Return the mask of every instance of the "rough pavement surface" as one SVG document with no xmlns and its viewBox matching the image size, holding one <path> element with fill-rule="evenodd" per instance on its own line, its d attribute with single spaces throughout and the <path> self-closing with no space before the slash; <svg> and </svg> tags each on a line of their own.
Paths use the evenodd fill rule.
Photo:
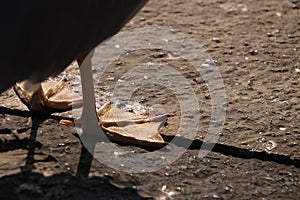
<svg viewBox="0 0 300 200">
<path fill-rule="evenodd" d="M 151 0 L 143 10 L 126 26 L 124 30 L 140 27 L 163 27 L 181 32 L 198 42 L 210 55 L 219 69 L 225 85 L 227 102 L 226 121 L 218 142 L 212 152 L 202 159 L 197 156 L 210 122 L 210 97 L 206 84 L 197 73 L 193 71 L 184 59 L 172 59 L 177 56 L 161 50 L 139 50 L 123 55 L 113 63 L 100 80 L 99 85 L 102 90 L 97 93 L 100 99 L 98 103 L 102 104 L 110 99 L 110 94 L 119 78 L 128 70 L 137 64 L 150 62 L 167 63 L 181 73 L 192 85 L 199 101 L 201 112 L 201 117 L 197 136 L 192 145 L 177 161 L 158 171 L 141 174 L 131 174 L 109 168 L 93 158 L 82 146 L 74 128 L 60 125 L 59 120 L 70 116 L 70 112 L 32 116 L 20 102 L 12 90 L 8 90 L 0 96 L 0 199 L 178 199 L 300 199 L 300 89 L 300 4 L 298 0 L 213 0 L 209 1 L 201 0 Z M 132 102 L 136 101 L 146 106 L 157 104 L 163 105 L 170 115 L 167 126 L 162 130 L 166 136 L 176 133 L 180 119 L 180 108 L 175 96 L 168 89 L 155 85 L 146 85 L 132 96 Z M 119 147 L 131 152 L 147 152 L 148 150 L 138 147 L 124 145 Z M 79 73 L 75 67 L 65 74 L 71 76 Z"/>
</svg>

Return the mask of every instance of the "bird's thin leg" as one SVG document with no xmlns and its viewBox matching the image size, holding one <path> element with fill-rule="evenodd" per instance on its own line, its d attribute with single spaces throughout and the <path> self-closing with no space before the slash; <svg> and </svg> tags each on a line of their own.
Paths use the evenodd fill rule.
<svg viewBox="0 0 300 200">
<path fill-rule="evenodd" d="M 81 117 L 82 123 L 83 133 L 105 137 L 104 134 L 103 130 L 101 129 L 99 125 L 98 118 L 96 110 L 96 106 L 94 90 L 93 77 L 92 72 L 91 59 L 94 52 L 95 51 L 91 51 L 85 58 L 86 59 L 79 59 L 77 60 L 80 67 L 80 72 L 82 85 L 83 101 L 83 112 Z"/>
</svg>

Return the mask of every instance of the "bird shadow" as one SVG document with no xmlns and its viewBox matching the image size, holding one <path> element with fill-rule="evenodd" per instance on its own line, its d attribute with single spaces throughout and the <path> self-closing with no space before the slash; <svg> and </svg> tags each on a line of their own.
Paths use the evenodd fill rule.
<svg viewBox="0 0 300 200">
<path fill-rule="evenodd" d="M 271 161 L 276 163 L 295 166 L 299 168 L 300 166 L 300 159 L 293 159 L 288 156 L 276 154 L 268 152 L 260 151 L 254 151 L 250 149 L 244 149 L 239 147 L 218 143 L 207 143 L 197 139 L 190 139 L 182 137 L 161 135 L 167 143 L 172 143 L 178 147 L 183 147 L 192 150 L 209 150 L 226 155 L 244 159 L 256 159 L 264 161 Z M 30 146 L 42 145 L 34 141 L 34 137 L 36 137 L 36 130 L 39 124 L 43 122 L 42 119 L 50 119 L 59 120 L 64 118 L 60 116 L 55 116 L 48 113 L 32 113 L 28 111 L 22 111 L 20 110 L 7 108 L 0 106 L 0 114 L 4 113 L 11 115 L 16 115 L 22 117 L 32 117 L 33 119 L 32 131 L 29 142 L 31 145 Z M 77 176 L 87 176 L 93 156 L 90 152 L 93 152 L 96 144 L 96 140 L 88 143 L 92 146 L 88 148 L 91 150 L 89 152 L 83 144 L 82 146 L 81 153 L 77 171 L 78 171 Z M 18 146 L 21 148 L 24 148 L 25 144 L 28 143 L 27 139 L 25 139 L 21 142 L 13 141 Z M 28 155 L 28 159 L 27 164 L 31 163 L 31 155 L 34 151 L 29 149 Z M 158 148 L 149 148 L 144 149 L 148 151 L 154 151 Z M 6 146 L 7 148 L 11 148 L 11 145 L 5 145 L 4 150 Z M 121 145 L 125 145 L 127 144 L 119 143 Z M 4 145 L 0 145 L 1 149 Z"/>
<path fill-rule="evenodd" d="M 83 144 L 81 147 L 81 152 L 79 161 L 77 166 L 77 170 L 75 175 L 67 173 L 61 173 L 50 176 L 47 177 L 40 173 L 34 172 L 35 157 L 35 152 L 37 148 L 41 148 L 43 146 L 36 139 L 40 125 L 47 119 L 61 120 L 61 117 L 53 116 L 48 113 L 32 113 L 32 112 L 6 108 L 0 106 L 0 114 L 14 115 L 18 116 L 31 118 L 32 122 L 29 138 L 28 138 L 14 142 L 22 144 L 15 146 L 11 149 L 6 149 L 6 151 L 20 148 L 28 150 L 24 166 L 21 166 L 21 172 L 16 174 L 0 177 L 0 194 L 1 198 L 10 200 L 11 199 L 89 199 L 93 200 L 104 199 L 150 199 L 141 197 L 136 190 L 129 188 L 119 188 L 113 185 L 110 180 L 113 178 L 108 176 L 100 177 L 94 176 L 90 177 L 89 174 L 93 159 L 93 151 L 98 141 L 90 142 L 89 151 Z"/>
<path fill-rule="evenodd" d="M 31 117 L 32 121 L 30 136 L 25 146 L 28 150 L 25 166 L 21 166 L 21 173 L 16 174 L 0 178 L 0 196 L 7 197 L 6 200 L 11 198 L 6 194 L 15 194 L 18 196 L 10 199 L 24 199 L 23 197 L 31 197 L 28 199 L 40 199 L 41 195 L 44 195 L 42 199 L 59 199 L 64 198 L 81 199 L 85 198 L 83 194 L 90 199 L 119 199 L 125 197 L 129 197 L 126 199 L 145 199 L 138 194 L 135 190 L 129 188 L 121 189 L 116 187 L 110 183 L 110 177 L 89 177 L 89 173 L 93 159 L 93 153 L 96 145 L 99 141 L 95 140 L 91 140 L 88 150 L 84 145 L 81 145 L 81 152 L 75 176 L 70 174 L 62 173 L 47 177 L 33 171 L 34 167 L 34 159 L 35 149 L 40 147 L 36 139 L 39 127 L 47 119 L 51 119 L 59 120 L 61 117 L 11 109 L 0 107 L 0 114 L 4 114 L 15 115 L 23 117 Z M 170 143 L 170 142 L 179 147 L 185 147 L 189 144 L 188 149 L 192 150 L 205 149 L 223 154 L 245 159 L 257 159 L 265 161 L 270 161 L 282 164 L 289 165 L 300 166 L 299 160 L 293 160 L 287 156 L 263 152 L 259 152 L 243 149 L 238 147 L 221 144 L 214 144 L 206 143 L 200 140 L 194 140 L 181 137 L 167 136 L 163 136 L 166 142 Z M 60 187 L 64 187 L 63 191 Z M 41 182 L 42 184 L 37 184 Z"/>
<path fill-rule="evenodd" d="M 41 199 L 49 200 L 62 199 L 70 199 L 74 200 L 85 199 L 97 200 L 116 199 L 126 199 L 130 200 L 147 199 L 140 196 L 135 190 L 128 188 L 121 189 L 114 186 L 110 183 L 110 177 L 95 177 L 84 178 L 65 173 L 61 173 L 46 177 L 39 173 L 32 172 L 28 174 L 21 173 L 7 176 L 0 178 L 0 193 L 1 199 L 10 200 L 22 200 L 26 199 L 30 200 Z"/>
<path fill-rule="evenodd" d="M 6 144 L 0 144 L 1 149 L 0 152 L 2 152 L 17 149 L 28 149 L 25 166 L 21 166 L 21 173 L 31 173 L 34 169 L 34 165 L 35 159 L 34 161 L 35 148 L 41 148 L 43 145 L 36 141 L 37 133 L 40 126 L 44 121 L 48 119 L 52 119 L 56 120 L 67 119 L 64 117 L 58 116 L 54 116 L 49 112 L 34 112 L 8 108 L 0 106 L 0 114 L 15 115 L 13 116 L 26 117 L 31 118 L 32 124 L 30 129 L 30 133 L 29 138 L 25 138 L 21 140 L 17 138 L 14 140 L 10 141 Z M 82 144 L 80 157 L 78 165 L 77 170 L 76 176 L 84 177 L 88 177 L 89 172 L 93 158 L 92 152 L 93 152 L 97 143 L 97 140 L 90 140 L 89 145 L 89 150 Z M 77 136 L 78 140 L 81 138 Z"/>
</svg>

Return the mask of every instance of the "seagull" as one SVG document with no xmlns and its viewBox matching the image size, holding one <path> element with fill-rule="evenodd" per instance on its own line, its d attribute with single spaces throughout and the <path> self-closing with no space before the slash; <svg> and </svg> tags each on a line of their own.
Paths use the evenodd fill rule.
<svg viewBox="0 0 300 200">
<path fill-rule="evenodd" d="M 146 4 L 148 0 L 66 0 L 62 1 L 58 0 L 29 0 L 25 1 L 19 0 L 2 2 L 0 9 L 0 23 L 1 27 L 0 38 L 1 42 L 0 53 L 1 60 L 0 87 L 0 94 L 18 82 L 23 83 L 17 86 L 33 94 L 30 100 L 27 99 L 28 107 L 33 110 L 43 110 L 47 106 L 44 92 L 40 84 L 49 77 L 57 75 L 61 72 L 71 63 L 76 59 L 80 67 L 82 80 L 87 80 L 82 76 L 91 78 L 90 69 L 81 69 L 84 60 L 95 47 L 102 42 L 115 34 Z"/>
<path fill-rule="evenodd" d="M 57 75 L 61 72 L 70 64 L 76 60 L 79 66 L 82 85 L 83 99 L 82 127 L 84 132 L 93 134 L 98 132 L 103 133 L 102 129 L 99 126 L 95 103 L 94 89 L 91 65 L 91 59 L 94 48 L 102 42 L 116 34 L 149 0 L 42 0 L 28 0 L 24 1 L 20 0 L 2 2 L 0 9 L 0 23 L 1 27 L 0 38 L 1 43 L 0 50 L 0 94 L 14 85 L 18 82 L 22 82 L 23 89 L 33 93 L 30 100 L 26 101 L 30 109 L 39 111 L 45 109 L 45 95 L 40 84 L 49 77 Z"/>
</svg>

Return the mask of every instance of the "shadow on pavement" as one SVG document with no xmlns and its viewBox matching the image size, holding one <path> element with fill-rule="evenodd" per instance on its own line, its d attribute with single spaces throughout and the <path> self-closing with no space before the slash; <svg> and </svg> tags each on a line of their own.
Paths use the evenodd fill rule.
<svg viewBox="0 0 300 200">
<path fill-rule="evenodd" d="M 62 173 L 47 177 L 42 174 L 33 172 L 35 160 L 35 148 L 41 148 L 41 145 L 36 140 L 39 127 L 43 122 L 44 120 L 49 119 L 49 115 L 33 114 L 34 115 L 29 114 L 31 112 L 8 109 L 0 107 L 0 113 L 8 113 L 14 115 L 24 116 L 28 117 L 31 115 L 32 123 L 29 139 L 20 140 L 16 139 L 15 143 L 20 143 L 20 145 L 14 145 L 12 149 L 6 149 L 6 151 L 12 150 L 17 148 L 28 149 L 25 166 L 21 166 L 21 173 L 5 176 L 0 178 L 0 195 L 1 199 L 10 200 L 14 200 L 18 199 L 22 200 L 41 199 L 49 199 L 53 200 L 70 199 L 74 200 L 79 199 L 89 199 L 93 200 L 110 199 L 126 199 L 130 200 L 143 199 L 135 190 L 128 188 L 123 188 L 121 189 L 115 186 L 110 183 L 110 177 L 88 177 L 93 157 L 86 148 L 82 146 L 80 158 L 77 169 L 76 176 L 66 173 Z M 10 146 L 11 143 L 3 146 Z"/>
<path fill-rule="evenodd" d="M 126 188 L 122 189 L 116 187 L 111 184 L 108 177 L 93 177 L 87 178 L 74 176 L 69 174 L 59 174 L 48 177 L 46 177 L 41 174 L 33 173 L 25 173 L 27 174 L 22 173 L 9 176 L 2 177 L 0 180 L 0 195 L 1 199 L 10 200 L 38 199 L 53 200 L 70 199 L 75 200 L 79 199 L 94 200 L 121 199 L 127 200 L 145 199 L 139 196 L 135 190 Z"/>
</svg>

